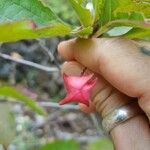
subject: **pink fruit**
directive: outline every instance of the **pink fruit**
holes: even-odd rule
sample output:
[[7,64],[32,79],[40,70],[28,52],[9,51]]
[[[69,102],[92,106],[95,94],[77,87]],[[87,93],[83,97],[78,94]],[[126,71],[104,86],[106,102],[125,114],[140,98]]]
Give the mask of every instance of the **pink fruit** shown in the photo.
[[91,92],[96,83],[97,79],[94,76],[94,74],[79,76],[71,76],[64,74],[63,76],[65,87],[67,91],[67,96],[58,103],[61,105],[72,102],[77,102],[82,103],[88,106],[89,106],[89,102],[91,94]]

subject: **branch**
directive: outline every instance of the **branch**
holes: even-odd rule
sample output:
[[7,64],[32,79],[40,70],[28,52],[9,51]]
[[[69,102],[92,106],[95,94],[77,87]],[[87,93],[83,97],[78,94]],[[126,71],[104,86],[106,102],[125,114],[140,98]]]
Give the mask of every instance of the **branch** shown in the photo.
[[48,107],[57,108],[66,109],[79,110],[79,106],[77,105],[69,105],[71,104],[64,105],[62,106],[57,103],[53,102],[39,102],[40,105],[44,107]]
[[52,51],[48,51],[50,50],[45,46],[45,42],[43,40],[39,39],[36,40],[40,43],[39,44],[43,50],[44,51],[47,53],[50,59],[50,61],[54,61],[55,57],[54,59],[54,55],[50,52]]
[[46,52],[46,53],[49,57],[51,62],[54,62],[55,64],[58,68],[60,71],[60,66],[55,56],[54,55],[45,44],[45,41],[41,40],[42,39],[38,39],[36,40],[40,43],[38,43],[41,47],[44,52]]
[[[62,106],[55,102],[38,102],[39,105],[43,107],[47,107],[64,109],[69,110],[67,109],[74,110],[80,110],[79,106],[77,105],[69,105],[71,104],[64,105]],[[17,100],[10,97],[0,96],[0,103],[6,102],[9,101],[7,102],[14,104],[12,103],[17,103],[21,104],[21,102]]]
[[9,55],[4,54],[0,53],[0,57],[4,59],[8,60],[21,64],[29,66],[43,71],[48,72],[57,72],[60,70],[58,68],[54,67],[49,67],[38,64],[33,62],[22,59],[18,59],[14,58]]

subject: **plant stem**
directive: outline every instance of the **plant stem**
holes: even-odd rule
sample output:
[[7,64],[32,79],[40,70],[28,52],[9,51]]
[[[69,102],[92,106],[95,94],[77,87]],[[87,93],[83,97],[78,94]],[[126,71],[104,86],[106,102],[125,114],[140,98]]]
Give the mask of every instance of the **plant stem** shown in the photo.
[[66,110],[80,110],[78,106],[79,105],[73,105],[69,104],[62,106],[61,107],[58,103],[52,102],[40,102],[39,104],[44,107],[58,108],[60,108]]

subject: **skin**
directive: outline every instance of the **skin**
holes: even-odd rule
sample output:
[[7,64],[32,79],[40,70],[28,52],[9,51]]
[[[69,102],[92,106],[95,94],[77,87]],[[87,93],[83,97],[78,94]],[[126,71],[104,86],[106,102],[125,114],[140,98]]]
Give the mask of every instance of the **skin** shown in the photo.
[[123,123],[116,127],[111,131],[111,135],[114,143],[115,149],[120,150],[146,150],[150,149],[150,129],[149,122],[146,116],[150,116],[150,54],[149,43],[137,44],[137,42],[125,39],[117,38],[103,38],[99,39],[75,39],[60,43],[58,47],[58,50],[61,56],[67,61],[62,67],[62,73],[73,75],[80,75],[85,66],[87,69],[85,73],[87,74],[91,72],[95,73],[98,79],[97,85],[93,90],[91,99],[92,101],[89,108],[80,103],[81,111],[87,112],[98,111],[101,115],[103,117],[115,109],[129,103],[134,101],[144,111],[146,115],[139,115]]

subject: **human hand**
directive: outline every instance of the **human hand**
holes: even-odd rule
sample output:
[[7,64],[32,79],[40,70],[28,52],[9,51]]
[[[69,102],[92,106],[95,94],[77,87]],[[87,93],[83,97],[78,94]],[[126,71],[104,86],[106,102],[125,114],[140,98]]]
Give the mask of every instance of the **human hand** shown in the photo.
[[[131,99],[138,98],[138,102],[140,106],[146,114],[150,115],[150,55],[150,50],[147,49],[138,45],[134,41],[119,38],[115,38],[109,39],[104,38],[102,39],[91,39],[85,40],[83,39],[71,40],[67,42],[62,42],[59,46],[59,53],[63,56],[66,61],[77,61],[75,62],[70,62],[66,63],[63,67],[63,72],[67,72],[71,74],[79,74],[84,67],[86,67],[97,75],[99,80],[97,85],[93,93],[93,102],[102,115],[104,115],[108,113],[115,108],[128,103]],[[89,109],[84,106],[81,107],[86,111],[92,111]]]
[[[85,112],[91,112],[95,111],[95,106],[98,112],[104,117],[110,112],[133,101],[136,103],[137,99],[140,106],[145,112],[146,114],[150,114],[150,55],[150,51],[147,49],[137,45],[136,43],[130,40],[114,38],[112,39],[90,39],[86,40],[82,39],[76,39],[61,43],[58,48],[59,52],[63,58],[67,61],[62,67],[62,72],[71,75],[81,75],[81,73],[85,67],[87,68],[86,73],[92,72],[96,75],[98,79],[97,84],[93,90],[91,99],[90,108],[80,103],[81,110]],[[149,124],[147,118],[143,115],[139,115],[117,126],[111,131],[111,135],[114,143],[115,149],[120,150],[134,150],[132,149],[141,150],[149,150],[150,146],[150,131]]]

